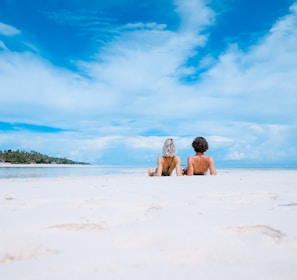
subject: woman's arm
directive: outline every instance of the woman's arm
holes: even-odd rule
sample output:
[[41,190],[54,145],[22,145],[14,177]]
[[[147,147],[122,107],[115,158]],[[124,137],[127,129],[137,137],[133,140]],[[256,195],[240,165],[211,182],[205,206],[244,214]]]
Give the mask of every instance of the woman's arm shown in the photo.
[[192,176],[194,174],[193,161],[193,160],[191,156],[190,155],[187,159],[187,174],[188,176]]
[[161,157],[158,157],[157,163],[157,167],[155,172],[154,175],[155,176],[160,176],[162,175],[163,163],[163,157],[159,156]]
[[176,174],[177,176],[181,176],[183,175],[181,165],[181,160],[179,156],[175,156],[175,160],[176,166],[175,165],[176,170]]
[[209,167],[210,175],[217,175],[217,173],[215,167],[213,158],[210,156],[209,157]]

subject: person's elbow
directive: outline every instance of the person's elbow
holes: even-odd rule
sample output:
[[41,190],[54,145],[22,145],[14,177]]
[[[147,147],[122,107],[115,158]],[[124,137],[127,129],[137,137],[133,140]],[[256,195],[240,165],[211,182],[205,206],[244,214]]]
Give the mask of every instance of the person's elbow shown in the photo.
[[216,170],[211,170],[210,173],[210,175],[216,176],[217,174]]

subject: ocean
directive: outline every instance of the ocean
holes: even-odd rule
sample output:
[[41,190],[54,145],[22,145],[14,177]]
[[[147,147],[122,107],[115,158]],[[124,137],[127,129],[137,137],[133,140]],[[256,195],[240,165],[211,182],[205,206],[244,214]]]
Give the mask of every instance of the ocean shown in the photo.
[[122,174],[141,173],[146,174],[146,168],[141,168],[133,166],[111,166],[89,165],[58,165],[36,164],[0,164],[0,179],[15,178],[29,178],[52,177],[82,176],[94,176],[103,175]]
[[[51,164],[12,164],[0,163],[0,179],[17,178],[27,178],[58,177],[81,176],[97,176],[102,175],[125,174],[142,174],[146,176],[148,167],[130,166],[125,166],[81,165],[73,165]],[[297,167],[241,167],[217,168],[217,171],[224,172],[228,170],[290,170],[297,171]],[[154,169],[154,166],[149,168]]]

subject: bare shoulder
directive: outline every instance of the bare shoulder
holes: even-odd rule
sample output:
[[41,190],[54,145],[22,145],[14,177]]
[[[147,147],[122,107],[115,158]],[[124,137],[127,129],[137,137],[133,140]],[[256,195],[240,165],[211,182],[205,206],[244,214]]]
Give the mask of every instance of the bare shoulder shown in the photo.
[[212,157],[213,156],[208,155],[206,159],[209,165],[209,166],[213,166],[214,165],[214,161]]
[[188,155],[187,160],[188,165],[192,165],[194,161],[193,156],[189,156]]
[[158,158],[158,162],[161,163],[165,162],[164,161],[164,160],[163,156],[159,156]]
[[212,156],[208,155],[207,158],[208,161],[213,161],[213,160]]

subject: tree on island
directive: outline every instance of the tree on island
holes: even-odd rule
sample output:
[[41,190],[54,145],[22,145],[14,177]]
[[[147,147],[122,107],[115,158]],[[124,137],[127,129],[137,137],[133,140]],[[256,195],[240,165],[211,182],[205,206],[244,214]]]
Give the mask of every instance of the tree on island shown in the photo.
[[80,164],[87,165],[90,163],[78,162],[64,158],[50,157],[46,155],[44,155],[35,151],[27,152],[18,150],[14,151],[13,151],[9,149],[9,150],[0,151],[0,162],[12,163],[29,164]]

